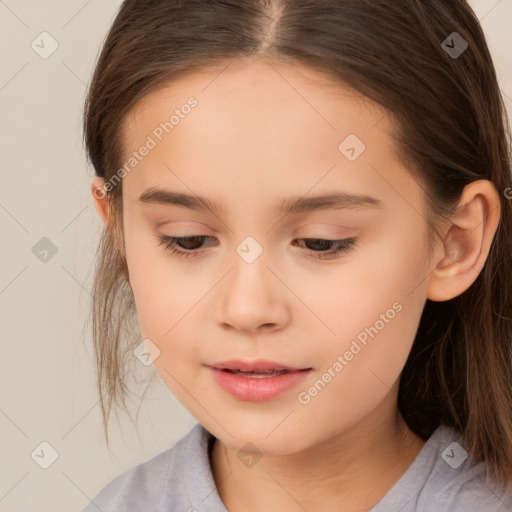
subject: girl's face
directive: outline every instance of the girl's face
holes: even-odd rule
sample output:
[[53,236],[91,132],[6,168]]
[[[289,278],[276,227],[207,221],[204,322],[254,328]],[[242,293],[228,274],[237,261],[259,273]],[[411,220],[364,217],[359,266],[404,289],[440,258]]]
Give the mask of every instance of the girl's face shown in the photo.
[[[194,417],[224,443],[238,450],[250,441],[263,453],[295,453],[349,430],[377,429],[396,414],[398,379],[410,351],[426,299],[429,270],[424,193],[400,162],[391,138],[391,122],[385,111],[346,87],[329,85],[325,77],[306,68],[270,65],[254,60],[189,76],[143,99],[125,120],[123,139],[128,170],[123,179],[123,217],[126,257],[142,335],[161,351],[153,363],[165,384]],[[210,368],[232,360],[249,363],[264,360],[303,370],[282,376],[238,376]],[[159,237],[198,237],[176,243]],[[187,251],[185,258],[172,249]],[[339,245],[326,240],[344,240]]]

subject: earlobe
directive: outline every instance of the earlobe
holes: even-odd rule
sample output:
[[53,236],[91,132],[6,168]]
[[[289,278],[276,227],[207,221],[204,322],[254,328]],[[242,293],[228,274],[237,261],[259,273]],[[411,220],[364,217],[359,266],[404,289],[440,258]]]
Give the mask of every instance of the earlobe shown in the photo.
[[451,219],[451,225],[444,236],[443,243],[443,252],[430,276],[427,287],[427,298],[433,301],[446,301],[460,295],[471,286],[478,276],[483,268],[488,256],[492,242],[498,226],[501,212],[499,195],[491,181],[485,180],[478,180],[467,185],[464,190],[456,212]]
[[91,192],[93,197],[95,208],[105,225],[107,225],[109,220],[109,206],[107,194],[104,187],[105,183],[105,179],[97,176],[92,179],[91,186]]

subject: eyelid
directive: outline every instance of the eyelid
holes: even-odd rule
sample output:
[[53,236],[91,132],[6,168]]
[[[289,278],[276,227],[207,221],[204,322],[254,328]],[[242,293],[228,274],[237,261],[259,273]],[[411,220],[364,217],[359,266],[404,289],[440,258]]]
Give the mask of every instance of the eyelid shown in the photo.
[[[333,249],[317,251],[305,248],[306,256],[314,259],[318,261],[324,261],[340,259],[343,255],[351,252],[359,245],[357,237],[337,238],[327,238],[321,237],[305,237],[296,239],[299,241],[324,241],[333,244]],[[207,252],[208,248],[194,249],[183,249],[176,245],[179,240],[186,239],[192,239],[196,238],[203,239],[215,239],[215,237],[204,235],[177,236],[157,235],[158,245],[164,245],[166,251],[182,259],[191,259],[201,257],[203,253]]]
[[[191,224],[193,225],[192,229],[208,230],[217,233],[219,232],[216,229],[205,224],[201,222],[192,221],[188,220],[186,221],[182,220],[178,221],[172,220],[174,221],[164,220],[155,224],[155,227],[159,229],[168,225],[174,229],[183,229],[187,230],[188,228],[187,224]],[[203,236],[202,234],[200,235],[193,234],[189,236]],[[179,224],[181,226],[176,227],[175,224]],[[184,224],[184,226],[181,225]]]
[[[301,235],[302,238],[311,238],[340,239],[349,237],[354,230],[354,227],[344,226],[338,223],[320,222],[316,221],[300,225],[294,228],[291,233],[292,237],[296,237],[298,232],[299,232],[304,228],[309,228],[310,226],[314,226],[315,231],[314,236],[309,236]],[[186,224],[183,228],[186,234],[174,235],[168,235],[171,236],[177,237],[200,236],[213,236],[203,232],[197,233],[193,231],[190,233],[187,232],[187,224],[191,224],[195,225],[192,229],[206,230],[214,233],[219,234],[218,230],[201,222],[191,221],[172,221],[166,220],[155,224],[155,228],[161,228],[168,225],[180,224],[180,227],[172,226],[173,229],[181,229],[181,224]],[[323,234],[315,230],[322,227],[327,225],[327,229],[335,229],[337,231]],[[284,232],[286,227],[290,227],[285,225],[277,228],[277,231]]]

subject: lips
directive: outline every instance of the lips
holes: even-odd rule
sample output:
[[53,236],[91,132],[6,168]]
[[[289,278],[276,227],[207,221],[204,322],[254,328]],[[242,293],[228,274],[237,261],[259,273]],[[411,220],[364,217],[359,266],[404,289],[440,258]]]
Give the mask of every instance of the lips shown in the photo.
[[260,402],[273,399],[302,382],[312,368],[293,367],[276,362],[264,360],[251,361],[231,360],[208,365],[214,380],[222,389],[234,397],[240,400]]

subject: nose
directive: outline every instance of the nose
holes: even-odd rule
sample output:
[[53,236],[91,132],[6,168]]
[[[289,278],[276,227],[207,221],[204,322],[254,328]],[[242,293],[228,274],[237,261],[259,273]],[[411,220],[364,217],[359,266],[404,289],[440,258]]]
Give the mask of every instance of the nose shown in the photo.
[[289,321],[290,315],[288,300],[290,295],[286,288],[276,276],[276,270],[267,266],[268,262],[263,253],[255,262],[248,263],[237,256],[234,261],[234,265],[219,287],[219,296],[216,301],[217,306],[216,313],[217,322],[226,329],[249,333],[277,330],[285,327]]

